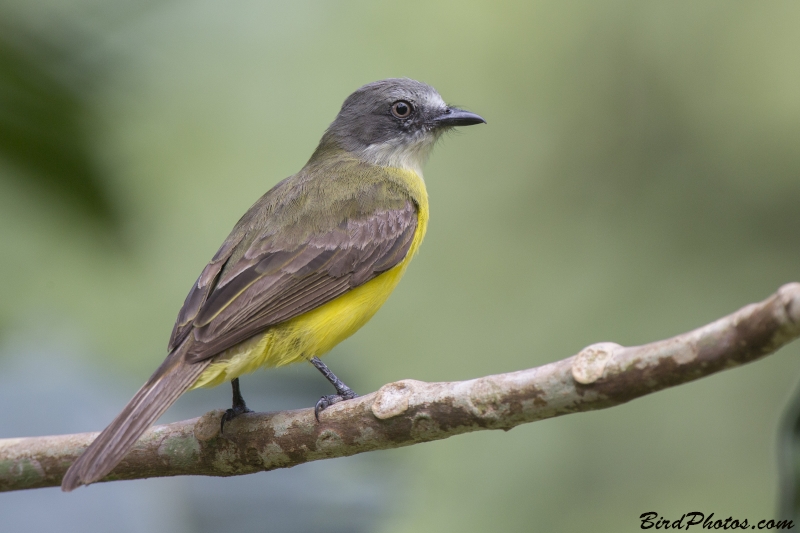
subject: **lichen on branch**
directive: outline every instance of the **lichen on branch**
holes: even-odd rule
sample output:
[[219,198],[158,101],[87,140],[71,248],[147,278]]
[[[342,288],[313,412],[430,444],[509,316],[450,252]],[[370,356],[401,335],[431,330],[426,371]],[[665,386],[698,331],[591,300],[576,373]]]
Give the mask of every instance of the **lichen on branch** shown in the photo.
[[[312,461],[416,444],[483,429],[509,429],[521,424],[567,414],[612,407],[641,396],[747,363],[768,355],[800,336],[800,283],[790,283],[762,302],[750,305],[701,328],[665,340],[630,348],[607,342],[591,345],[574,356],[535,368],[458,382],[428,383],[409,379],[385,385],[377,392],[336,404],[322,412],[318,423],[312,409],[245,414],[226,424],[224,435],[220,434],[221,410],[208,412],[202,417],[151,428],[104,481],[183,475],[231,476],[289,467]],[[0,440],[0,492],[59,485],[66,470],[98,433]]]

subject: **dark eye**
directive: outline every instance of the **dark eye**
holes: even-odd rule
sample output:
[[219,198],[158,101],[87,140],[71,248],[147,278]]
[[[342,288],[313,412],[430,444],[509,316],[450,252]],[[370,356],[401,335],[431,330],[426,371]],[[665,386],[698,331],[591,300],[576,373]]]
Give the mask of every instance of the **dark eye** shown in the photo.
[[394,116],[401,119],[406,118],[410,116],[413,110],[413,106],[409,102],[401,100],[394,103],[391,108],[391,111]]

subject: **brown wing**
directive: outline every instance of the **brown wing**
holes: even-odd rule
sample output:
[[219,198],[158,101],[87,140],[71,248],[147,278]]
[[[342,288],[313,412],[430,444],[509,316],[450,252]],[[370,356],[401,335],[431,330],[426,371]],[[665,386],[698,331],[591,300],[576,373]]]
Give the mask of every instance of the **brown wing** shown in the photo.
[[193,321],[198,312],[206,301],[217,281],[223,267],[230,258],[236,246],[241,242],[243,235],[240,234],[226,240],[203,271],[189,292],[180,311],[172,332],[168,347],[170,353],[174,351],[186,337],[191,330]]
[[195,362],[209,358],[273,325],[290,319],[317,307],[364,283],[401,262],[409,250],[417,225],[417,211],[414,202],[407,201],[401,209],[377,210],[370,214],[344,220],[334,229],[313,234],[301,245],[289,245],[272,231],[252,241],[246,251],[232,264],[225,264],[234,256],[237,243],[224,245],[203,272],[187,298],[174,329],[170,347],[176,346],[189,335],[194,336],[185,360]]

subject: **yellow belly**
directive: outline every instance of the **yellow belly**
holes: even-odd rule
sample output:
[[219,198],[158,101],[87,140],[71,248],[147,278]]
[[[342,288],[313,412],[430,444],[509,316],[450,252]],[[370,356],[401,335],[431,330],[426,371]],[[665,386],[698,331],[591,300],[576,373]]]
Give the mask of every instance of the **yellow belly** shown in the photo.
[[397,285],[424,237],[427,225],[428,213],[427,197],[421,177],[408,171],[399,171],[419,189],[416,197],[420,199],[417,229],[406,257],[401,263],[366,283],[319,307],[285,322],[271,327],[264,332],[238,344],[219,354],[198,379],[191,388],[212,387],[262,367],[276,367],[310,359],[315,356],[321,356],[361,328],[380,308]]
[[410,256],[401,264],[337,298],[313,310],[270,328],[262,334],[257,335],[221,353],[195,383],[192,388],[215,386],[261,367],[274,367],[289,364],[325,354],[364,325],[384,303],[401,278],[409,260]]

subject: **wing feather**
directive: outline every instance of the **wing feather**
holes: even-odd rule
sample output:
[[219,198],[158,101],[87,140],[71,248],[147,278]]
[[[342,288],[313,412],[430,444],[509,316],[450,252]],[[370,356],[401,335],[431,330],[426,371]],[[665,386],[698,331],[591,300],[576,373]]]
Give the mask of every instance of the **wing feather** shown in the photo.
[[242,239],[241,235],[232,234],[223,244],[209,263],[204,269],[188,294],[174,326],[168,346],[168,351],[172,353],[187,336],[191,330],[197,314],[206,302],[209,295],[214,288],[223,267],[229,259],[235,248]]
[[344,220],[326,230],[312,233],[301,243],[294,243],[270,226],[257,235],[240,238],[236,245],[246,244],[247,248],[237,254],[234,246],[223,246],[201,276],[188,296],[175,327],[174,342],[179,342],[191,333],[194,337],[185,358],[189,362],[203,361],[275,324],[291,319],[326,303],[399,264],[408,253],[417,225],[417,206],[408,198],[404,204],[391,209],[375,209]]

